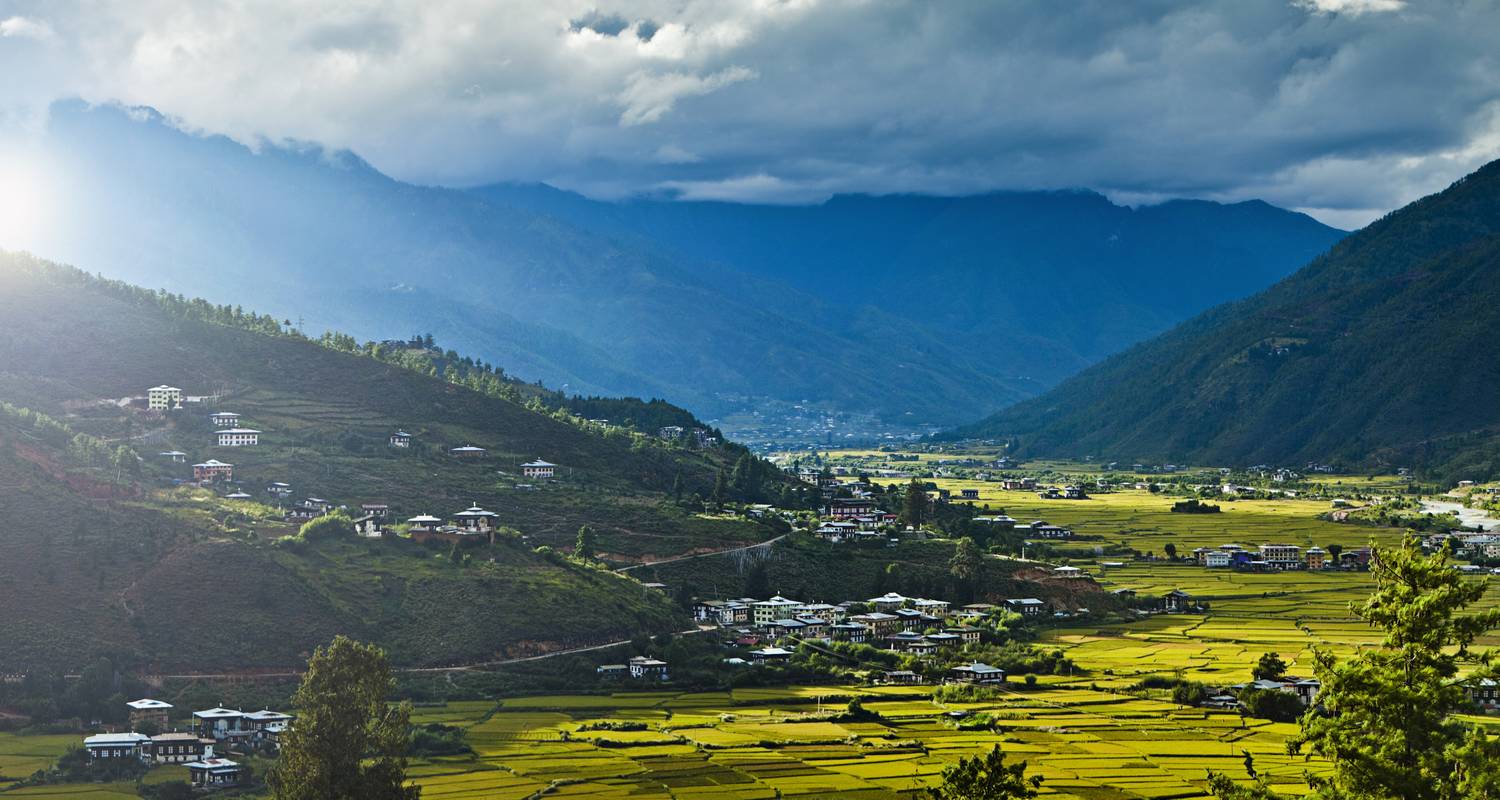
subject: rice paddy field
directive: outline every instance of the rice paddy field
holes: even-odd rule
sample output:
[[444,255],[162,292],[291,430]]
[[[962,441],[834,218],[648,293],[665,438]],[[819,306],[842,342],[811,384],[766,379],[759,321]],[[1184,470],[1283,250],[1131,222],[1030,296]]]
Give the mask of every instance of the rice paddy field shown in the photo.
[[[609,798],[888,798],[904,796],[935,783],[944,765],[999,744],[1045,778],[1045,794],[1088,799],[1201,797],[1206,769],[1244,777],[1244,751],[1254,754],[1256,768],[1281,788],[1296,792],[1304,770],[1318,771],[1318,765],[1284,756],[1284,743],[1295,727],[1240,719],[1239,715],[1178,707],[1166,702],[1056,680],[1034,690],[1008,692],[993,701],[951,704],[935,703],[929,687],[891,687],[867,689],[801,688],[706,694],[628,694],[598,697],[546,697],[507,701],[497,708],[460,705],[423,710],[422,719],[466,726],[475,756],[424,762],[413,770],[426,798],[525,798],[545,789],[548,797]],[[857,722],[828,722],[819,710],[839,708],[856,693],[879,719]],[[988,713],[995,729],[960,730],[950,712]],[[602,723],[641,723],[644,730],[588,730]]]

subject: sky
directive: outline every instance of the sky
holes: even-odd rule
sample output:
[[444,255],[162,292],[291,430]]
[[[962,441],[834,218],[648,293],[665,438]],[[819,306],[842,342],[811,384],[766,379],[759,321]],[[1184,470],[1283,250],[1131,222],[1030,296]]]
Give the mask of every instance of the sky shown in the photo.
[[15,154],[45,132],[47,109],[58,98],[154,107],[187,131],[228,135],[244,143],[300,141],[353,150],[386,174],[408,181],[461,187],[499,181],[542,181],[602,198],[645,195],[769,202],[815,202],[839,192],[964,194],[999,189],[1092,188],[1132,205],[1181,196],[1229,201],[1259,198],[1349,229],[1452,182],[1500,153],[1500,3],[1453,0],[1232,0],[1221,2],[1146,0],[875,2],[871,0],[622,0],[502,2],[374,0],[311,4],[294,0],[247,2],[0,1],[0,138]]

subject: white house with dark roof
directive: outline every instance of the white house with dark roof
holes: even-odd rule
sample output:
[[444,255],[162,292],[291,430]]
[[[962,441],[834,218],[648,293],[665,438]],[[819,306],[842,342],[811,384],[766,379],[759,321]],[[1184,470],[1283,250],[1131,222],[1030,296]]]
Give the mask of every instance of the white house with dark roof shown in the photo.
[[952,668],[949,673],[950,679],[956,682],[983,685],[1003,684],[1005,680],[1005,673],[1003,669],[979,662],[974,662],[967,665],[962,665]]
[[197,788],[207,788],[226,787],[238,785],[242,779],[242,768],[234,761],[223,758],[207,758],[200,761],[190,762],[184,765],[188,770],[191,785]]
[[97,734],[85,738],[83,744],[91,761],[127,758],[134,758],[138,760],[145,758],[145,749],[151,738],[139,732]]
[[523,476],[527,478],[540,479],[550,479],[554,477],[557,465],[540,459],[538,459],[522,465]]
[[226,447],[256,446],[259,442],[260,431],[255,429],[241,428],[231,428],[217,431],[215,432],[217,446]]
[[245,724],[245,713],[239,710],[218,707],[192,713],[194,724],[200,734],[206,737],[221,741],[248,738],[254,731]]

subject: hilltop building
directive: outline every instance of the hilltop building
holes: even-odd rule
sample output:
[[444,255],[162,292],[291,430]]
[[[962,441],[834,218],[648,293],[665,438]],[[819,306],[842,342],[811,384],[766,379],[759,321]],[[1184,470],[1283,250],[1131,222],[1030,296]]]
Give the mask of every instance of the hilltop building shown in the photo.
[[233,465],[212,459],[205,462],[193,465],[194,480],[198,482],[209,482],[233,480]]
[[253,429],[237,428],[216,431],[217,446],[224,447],[254,446],[258,444],[261,431]]
[[522,465],[523,476],[527,478],[540,479],[550,479],[554,477],[555,472],[557,465],[551,463],[540,459]]
[[240,418],[238,413],[221,411],[213,413],[210,418],[212,424],[217,428],[224,429],[238,427]]
[[389,447],[406,449],[411,447],[413,436],[407,432],[398,430],[390,435],[388,442]]
[[163,411],[181,407],[183,394],[180,388],[164,385],[149,388],[147,394],[148,410]]
[[479,459],[485,456],[487,451],[483,448],[469,445],[459,447],[451,448],[450,453],[454,458],[469,459]]

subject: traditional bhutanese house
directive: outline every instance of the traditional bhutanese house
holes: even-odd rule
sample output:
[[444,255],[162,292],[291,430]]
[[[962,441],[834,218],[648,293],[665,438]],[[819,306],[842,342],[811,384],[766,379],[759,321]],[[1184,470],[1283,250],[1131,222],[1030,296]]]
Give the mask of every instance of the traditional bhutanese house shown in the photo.
[[765,600],[752,602],[752,621],[757,625],[763,625],[778,619],[789,618],[801,610],[802,603],[779,595]]
[[1055,577],[1068,578],[1080,578],[1087,576],[1081,568],[1072,566],[1061,566],[1053,569],[1052,572]]
[[1042,600],[1035,598],[1018,598],[1005,600],[1007,608],[1017,613],[1027,616],[1040,615],[1045,609],[1046,605]]
[[245,714],[239,710],[217,707],[206,710],[193,712],[194,723],[198,733],[218,741],[243,739],[249,737],[253,731],[244,725]]
[[227,447],[258,446],[261,431],[247,428],[231,428],[215,432],[217,446]]
[[979,499],[979,489],[961,489],[961,498],[969,500],[975,500]]
[[182,392],[180,388],[164,385],[149,388],[147,393],[148,405],[148,410],[165,411],[180,406],[182,398]]
[[817,617],[828,623],[836,622],[845,616],[845,611],[842,607],[825,603],[809,603],[804,604],[797,616],[801,618],[807,616]]
[[292,488],[289,484],[282,482],[272,482],[266,489],[267,493],[279,498],[285,498],[290,496],[292,492]]
[[493,530],[498,514],[484,509],[475,504],[454,515],[455,524],[465,532],[472,534],[487,534]]
[[903,621],[895,615],[882,612],[871,612],[866,614],[855,615],[849,618],[851,622],[858,623],[870,630],[872,635],[876,637],[883,637],[900,629]]
[[238,413],[230,412],[215,412],[210,417],[212,424],[217,428],[234,428],[238,427],[240,416]]
[[906,605],[912,599],[894,592],[890,592],[883,596],[871,599],[867,601],[877,611],[884,612],[888,612]]
[[862,498],[837,498],[829,502],[828,515],[835,519],[848,519],[871,514],[878,510],[874,500]]
[[146,698],[127,702],[126,706],[130,709],[128,718],[132,728],[137,728],[146,723],[154,725],[160,730],[168,727],[170,713],[174,706],[164,701]]
[[664,681],[668,679],[668,666],[667,662],[652,658],[641,656],[631,657],[627,663],[631,677],[638,679],[651,679]]
[[151,737],[149,744],[149,760],[158,764],[175,764],[192,762],[202,759],[213,745],[215,740],[202,738],[198,734],[189,732],[170,732]]
[[1463,689],[1471,703],[1485,711],[1493,711],[1500,707],[1500,684],[1488,677],[1475,680],[1471,679],[1463,683]]
[[398,430],[390,435],[388,439],[388,446],[395,448],[410,448],[413,439],[412,435],[404,431]]
[[463,459],[477,459],[482,458],[486,455],[486,450],[480,447],[469,445],[459,447],[451,448],[449,452],[453,457]]
[[866,626],[853,622],[845,622],[831,625],[829,629],[830,637],[835,641],[844,641],[854,643],[864,643],[868,640],[870,633]]
[[1003,669],[985,664],[981,662],[973,662],[973,663],[952,668],[949,672],[950,678],[956,682],[982,685],[1003,684],[1005,680],[1005,673]]
[[236,491],[224,496],[225,499],[241,501],[253,499],[251,495],[242,491]]
[[962,636],[953,633],[941,632],[926,635],[925,639],[940,648],[955,647],[965,644]]
[[914,685],[920,683],[920,678],[915,672],[908,670],[896,670],[883,672],[881,682],[893,685]]
[[757,663],[784,662],[788,660],[792,655],[792,651],[777,647],[767,647],[751,651],[750,654],[753,660]]
[[555,471],[558,465],[539,459],[521,465],[522,467],[523,477],[534,479],[550,479],[554,477]]
[[943,629],[943,633],[958,636],[963,644],[976,644],[980,642],[982,633],[981,629],[969,626],[956,626]]
[[770,621],[761,625],[772,637],[792,636],[801,635],[806,625],[795,619],[785,618]]
[[829,636],[829,622],[819,617],[808,614],[800,614],[794,619],[804,625],[800,635],[804,638],[826,640]]
[[227,480],[231,480],[233,476],[233,465],[213,459],[209,459],[205,462],[193,465],[194,480],[198,482],[207,482]]
[[207,788],[226,787],[238,785],[243,777],[241,767],[234,761],[222,758],[209,758],[198,761],[190,762],[185,765],[188,771],[191,785],[198,788]]
[[173,450],[159,453],[159,457],[167,458],[174,463],[186,463],[187,454],[185,452]]
[[145,757],[145,749],[151,739],[142,733],[128,732],[130,733],[110,733],[93,735],[84,739],[84,747],[88,754],[90,761],[127,758],[141,759]]
[[1163,601],[1163,605],[1165,610],[1170,613],[1179,613],[1187,610],[1192,602],[1192,596],[1189,594],[1179,589],[1175,589],[1165,595]]
[[950,607],[950,603],[946,601],[927,599],[918,599],[914,604],[916,609],[924,613],[937,617],[943,617],[947,616]]
[[898,608],[891,613],[899,619],[901,628],[908,631],[921,630],[925,628],[924,622],[932,618],[913,608]]
[[258,735],[263,735],[268,728],[274,725],[284,726],[290,724],[294,718],[292,715],[267,709],[248,713],[243,716],[244,725]]

